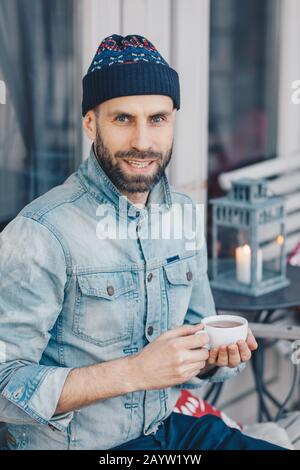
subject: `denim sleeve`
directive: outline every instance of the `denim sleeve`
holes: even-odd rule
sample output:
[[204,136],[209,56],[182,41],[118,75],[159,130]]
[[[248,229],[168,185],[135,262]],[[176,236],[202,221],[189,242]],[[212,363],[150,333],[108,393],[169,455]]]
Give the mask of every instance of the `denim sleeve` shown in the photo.
[[[204,244],[203,253],[203,265],[199,276],[193,287],[192,293],[188,309],[185,318],[184,323],[191,324],[196,324],[201,322],[202,318],[211,315],[216,315],[215,306],[207,274],[207,259],[206,244]],[[222,382],[233,377],[244,369],[247,364],[242,363],[235,368],[224,367],[220,367],[209,377],[205,379],[200,379],[199,377],[195,377],[187,382],[176,386],[181,389],[192,389],[199,388],[209,383]]]
[[53,416],[55,411],[66,379],[72,368],[40,365],[40,360],[51,336],[50,332],[55,323],[63,305],[64,291],[67,279],[65,255],[61,244],[54,233],[38,221],[18,215],[3,231],[0,236],[0,398],[0,421],[18,424],[45,424],[61,430],[66,428],[73,416],[73,412]]

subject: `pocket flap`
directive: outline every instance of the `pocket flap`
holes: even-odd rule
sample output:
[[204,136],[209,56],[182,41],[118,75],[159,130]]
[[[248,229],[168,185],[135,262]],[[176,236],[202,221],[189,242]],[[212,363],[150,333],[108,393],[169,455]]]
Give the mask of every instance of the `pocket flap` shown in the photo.
[[164,266],[164,270],[166,274],[168,280],[171,284],[178,285],[191,285],[198,276],[197,264],[195,258],[190,260],[186,260],[177,262],[173,264],[167,265]]
[[128,272],[116,272],[114,273],[105,273],[87,274],[83,274],[77,275],[78,283],[81,291],[84,295],[100,297],[112,300],[123,294],[135,289],[135,285],[132,273]]

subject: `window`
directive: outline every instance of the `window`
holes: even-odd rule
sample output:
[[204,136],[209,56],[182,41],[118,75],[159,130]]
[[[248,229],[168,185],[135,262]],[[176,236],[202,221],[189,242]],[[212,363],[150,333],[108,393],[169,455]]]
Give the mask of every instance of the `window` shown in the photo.
[[78,54],[78,4],[76,0],[25,0],[8,0],[0,3],[0,79],[6,86],[6,103],[0,102],[0,231],[28,203],[54,186],[62,183],[77,166],[81,158],[81,114],[80,110],[81,84],[80,58]]
[[[278,43],[278,16],[279,4],[278,0],[211,0],[210,23],[209,114],[208,198],[223,195],[218,183],[218,177],[221,172],[228,171],[276,156],[277,137],[278,69],[279,48]],[[208,215],[208,233],[210,233],[211,219],[209,210]]]

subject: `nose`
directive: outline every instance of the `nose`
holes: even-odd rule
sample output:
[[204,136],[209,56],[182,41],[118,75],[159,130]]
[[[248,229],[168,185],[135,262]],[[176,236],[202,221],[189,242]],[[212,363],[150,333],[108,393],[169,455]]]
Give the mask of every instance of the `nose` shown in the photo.
[[136,150],[141,152],[142,151],[147,151],[151,150],[151,143],[152,145],[150,132],[149,130],[145,124],[136,124],[135,128],[134,128],[131,140],[131,147]]

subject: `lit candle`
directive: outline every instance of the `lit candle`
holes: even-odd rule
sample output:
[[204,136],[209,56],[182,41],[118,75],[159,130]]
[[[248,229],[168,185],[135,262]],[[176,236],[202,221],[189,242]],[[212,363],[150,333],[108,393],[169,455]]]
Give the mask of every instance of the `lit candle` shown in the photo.
[[[237,280],[242,283],[246,284],[250,284],[251,280],[251,249],[248,244],[236,248],[236,268]],[[257,267],[256,280],[259,282],[262,278],[262,251],[260,248],[257,252]]]

